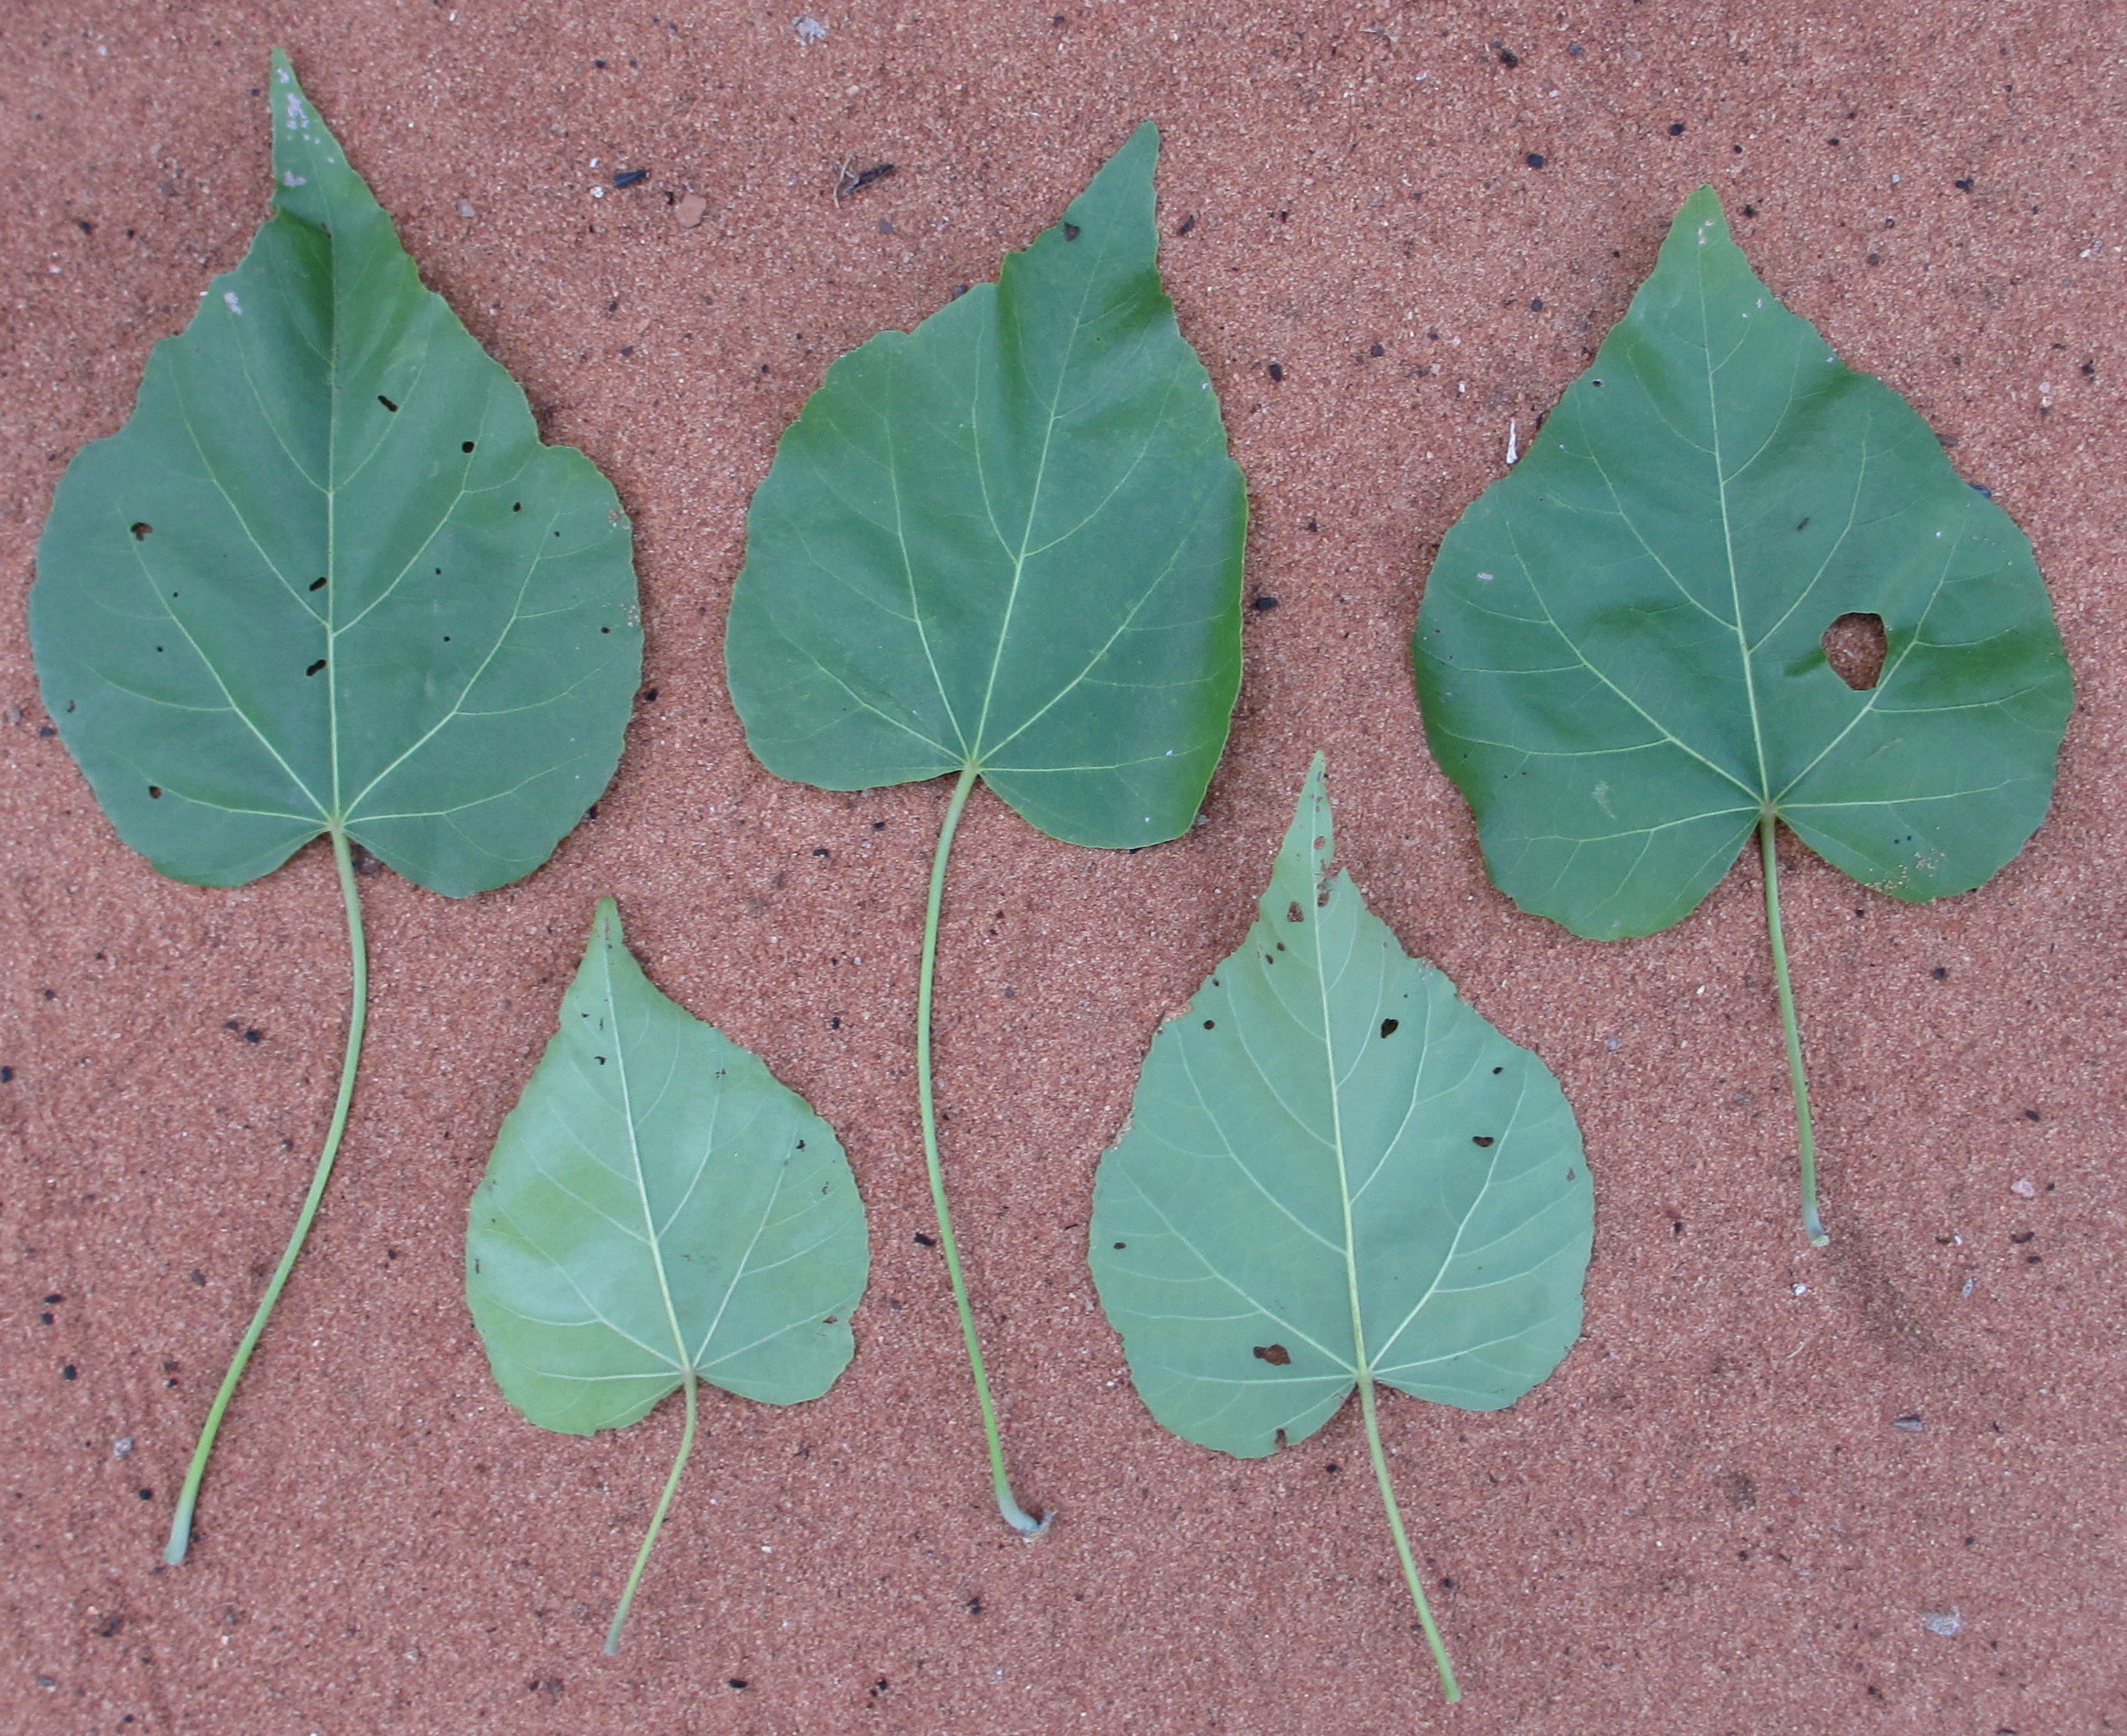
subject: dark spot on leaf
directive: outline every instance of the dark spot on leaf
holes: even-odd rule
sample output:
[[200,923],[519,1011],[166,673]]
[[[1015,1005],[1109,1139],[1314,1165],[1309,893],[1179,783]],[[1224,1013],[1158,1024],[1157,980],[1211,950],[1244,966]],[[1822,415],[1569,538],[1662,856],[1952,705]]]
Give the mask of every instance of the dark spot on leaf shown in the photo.
[[615,172],[612,177],[613,186],[617,189],[623,189],[637,184],[647,178],[650,173],[647,168]]
[[1570,1183],[1577,1179],[1577,1168],[1570,1168],[1566,1173],[1566,1179]]
[[471,440],[462,442],[462,452],[469,454],[475,451],[476,443]]
[[1874,688],[1880,677],[1888,647],[1882,616],[1871,613],[1848,613],[1837,617],[1825,631],[1821,642],[1828,664],[1850,690],[1865,690]]
[[379,393],[377,401],[389,412],[396,413],[400,406],[387,396]]
[[915,1232],[913,1239],[916,1244],[926,1247],[934,1247],[937,1245],[936,1239],[923,1232]]
[[145,521],[135,522],[130,528],[131,534],[136,540],[144,539],[152,531],[153,526]]
[[1067,242],[1077,240],[1082,231],[1080,226],[1067,221],[1062,226],[1064,237]]
[[1252,1353],[1254,1357],[1272,1365],[1281,1366],[1289,1364],[1291,1359],[1289,1351],[1281,1344],[1255,1346]]
[[1298,901],[1293,901],[1289,904],[1286,917],[1287,922],[1297,923],[1305,921],[1304,913]]
[[1503,1066],[1499,1066],[1495,1065],[1492,1070],[1493,1074],[1498,1075],[1503,1073],[1504,1070]]
[[148,788],[148,794],[151,799],[159,799],[163,794],[162,788],[151,785]]
[[313,676],[327,666],[327,660],[320,657],[306,669],[306,676]]
[[1796,524],[1795,530],[1798,533],[1805,529],[1812,521],[1810,515],[1804,515]]
[[1481,1148],[1490,1148],[1495,1142],[1495,1139],[1493,1136],[1472,1136],[1472,1143]]
[[603,1055],[598,1055],[594,1057],[599,1065],[606,1065],[608,1058]]
[[1203,1029],[1209,1030],[1215,1028],[1215,1021],[1210,1019],[1206,1019],[1203,1022]]
[[1380,1027],[1380,1036],[1385,1038],[1393,1034],[1400,1027],[1400,1022],[1392,1017],[1383,1020]]
[[512,512],[522,512],[523,504],[520,501],[513,504]]
[[329,579],[325,576],[320,576],[311,583],[308,590],[313,592],[323,588],[328,584]]
[[1124,1241],[1117,1241],[1113,1244],[1115,1250],[1122,1250],[1127,1246]]

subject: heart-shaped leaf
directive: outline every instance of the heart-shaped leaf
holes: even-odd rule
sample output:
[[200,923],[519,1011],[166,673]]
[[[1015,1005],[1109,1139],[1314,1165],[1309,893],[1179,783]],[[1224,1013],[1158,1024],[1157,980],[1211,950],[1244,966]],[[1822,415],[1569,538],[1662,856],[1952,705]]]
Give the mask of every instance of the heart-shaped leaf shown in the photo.
[[236,269],[214,280],[191,325],[152,351],[133,415],[118,433],[83,448],[62,477],[39,548],[30,628],[46,706],[121,837],[173,878],[218,886],[256,879],[320,834],[342,831],[419,885],[456,896],[503,885],[538,868],[603,789],[616,766],[641,663],[629,526],[610,486],[580,451],[542,444],[522,391],[420,278],[382,211],[277,54],[270,77],[275,211]]
[[[2026,538],[1992,499],[1958,477],[1926,423],[1883,382],[1849,368],[1750,272],[1710,189],[1700,189],[1678,215],[1651,277],[1514,468],[1471,505],[1441,544],[1413,643],[1430,747],[1473,807],[1492,878],[1518,904],[1594,939],[1648,934],[1690,913],[1758,832],[1772,895],[1776,823],[1864,885],[1911,902],[1976,888],[2020,850],[2044,814],[2070,699],[2069,676],[2052,612]],[[1834,624],[1879,625],[1881,666],[1844,678],[1826,653]],[[1807,1179],[1805,1217],[1821,1236]]]
[[220,1423],[316,1212],[348,1117],[366,1015],[367,966],[352,855],[359,844],[424,887],[457,896],[502,885],[538,868],[603,788],[616,766],[641,663],[629,528],[612,489],[580,452],[542,445],[522,392],[417,274],[381,210],[276,53],[269,78],[275,209],[236,269],[215,279],[188,327],[152,351],[133,415],[117,434],[83,448],[61,478],[38,552],[29,628],[45,705],[121,837],[174,879],[225,887],[258,878],[320,833],[332,840],[348,923],[354,1002],[334,1117],[294,1231],[210,1410],[174,1517],[167,1559],[184,1558],[199,1487]]
[[1357,1388],[1371,1453],[1404,1570],[1451,1700],[1457,1692],[1387,1480],[1376,1411],[1375,1383],[1470,1410],[1504,1408],[1547,1378],[1578,1337],[1592,1231],[1592,1190],[1575,1120],[1551,1072],[1461,1000],[1442,972],[1408,956],[1344,874],[1326,877],[1334,837],[1318,754],[1250,932],[1152,1044],[1125,1133],[1100,1164],[1091,1233],[1091,1263],[1103,1307],[1123,1340],[1135,1387],[1162,1425],[1189,1440],[1243,1457],[1262,1457],[1321,1428]]
[[1157,271],[1153,174],[1158,139],[1148,122],[1098,173],[1058,225],[1005,261],[997,285],[977,285],[907,334],[885,331],[836,363],[784,439],[749,510],[747,557],[734,591],[726,643],[731,688],[753,751],[776,774],[839,790],[958,775],[934,860],[919,978],[917,1067],[927,1169],[1002,1514],[1023,1533],[1040,1529],[1011,1496],[938,1163],[930,1065],[930,1004],[946,861],[963,807],[978,779],[1045,832],[1076,844],[1130,848],[1176,837],[1191,825],[1224,742],[1239,675],[1239,593],[1246,503],[1206,373],[1181,333]]
[[676,1389],[685,1392],[683,1441],[613,1620],[606,1649],[614,1649],[639,1577],[684,1469],[695,1432],[698,1382],[760,1402],[788,1405],[825,1393],[854,1354],[849,1315],[863,1295],[869,1265],[864,1213],[847,1160],[831,1128],[756,1057],[658,992],[627,950],[613,900],[601,900],[583,961],[562,1004],[558,1029],[501,1131],[471,1208],[467,1255],[467,1298],[498,1383],[512,1404],[539,1427],[578,1435],[633,1424]]

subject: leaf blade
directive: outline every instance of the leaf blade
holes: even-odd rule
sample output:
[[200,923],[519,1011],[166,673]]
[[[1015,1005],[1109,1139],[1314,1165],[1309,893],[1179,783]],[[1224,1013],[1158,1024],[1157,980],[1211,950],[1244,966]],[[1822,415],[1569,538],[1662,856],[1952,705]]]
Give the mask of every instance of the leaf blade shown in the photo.
[[[2025,538],[1998,506],[1958,478],[1920,416],[1884,383],[1848,368],[1752,274],[1707,188],[1679,212],[1655,272],[1516,468],[1480,496],[1442,544],[1413,643],[1421,702],[1436,757],[1473,806],[1495,881],[1522,906],[1594,938],[1648,933],[1682,918],[1724,875],[1768,809],[1833,864],[1872,888],[1912,901],[1972,889],[2016,854],[2044,816],[2070,693],[2057,628]],[[1857,694],[1830,670],[1820,640],[1829,622],[1850,612],[1881,616],[1889,652],[1876,686]]]
[[909,334],[883,333],[839,360],[789,430],[749,511],[747,560],[734,591],[726,656],[733,695],[756,757],[779,775],[835,790],[926,780],[971,766],[1029,822],[1065,841],[1124,848],[1177,836],[1191,823],[1223,744],[1239,676],[1240,552],[1246,499],[1202,366],[1180,334],[1156,268],[1152,175],[1158,134],[1148,123],[1101,170],[1057,225]]
[[1102,1160],[1096,1184],[1091,1263],[1104,1309],[1123,1338],[1135,1383],[1162,1425],[1195,1443],[1258,1458],[1321,1426],[1365,1378],[1466,1409],[1499,1409],[1547,1377],[1579,1334],[1581,1279],[1592,1238],[1592,1193],[1570,1109],[1543,1064],[1486,1025],[1434,968],[1409,958],[1344,875],[1326,875],[1334,838],[1318,756],[1248,937],[1154,1040],[1125,1133]]
[[229,886],[267,872],[310,837],[339,826],[417,883],[456,896],[505,883],[538,867],[612,776],[641,663],[629,532],[610,487],[579,452],[542,445],[521,391],[414,271],[389,222],[277,54],[272,74],[276,208],[236,269],[215,280],[191,324],[152,352],[134,414],[117,434],[83,448],[61,481],[39,550],[31,632],[46,704],[121,835],[173,878]]
[[869,1269],[862,1209],[846,1160],[831,1130],[749,1052],[661,995],[628,951],[613,901],[601,900],[582,964],[563,1003],[559,1027],[501,1131],[469,1215],[467,1294],[497,1380],[513,1404],[537,1425],[576,1435],[628,1425],[680,1387],[686,1371],[740,1397],[779,1405],[818,1397],[832,1384],[855,1351],[848,1315],[861,1296]]

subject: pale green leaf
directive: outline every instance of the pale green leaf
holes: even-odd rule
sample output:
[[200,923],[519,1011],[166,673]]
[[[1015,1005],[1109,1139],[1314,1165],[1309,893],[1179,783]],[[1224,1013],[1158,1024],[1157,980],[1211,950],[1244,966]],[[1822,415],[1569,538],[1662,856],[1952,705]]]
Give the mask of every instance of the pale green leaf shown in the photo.
[[270,76],[275,211],[236,269],[214,280],[189,326],[152,352],[133,415],[118,434],[83,448],[62,478],[39,550],[30,628],[46,706],[121,837],[173,878],[225,886],[257,878],[320,832],[343,831],[418,884],[456,896],[505,884],[538,867],[602,790],[616,765],[641,663],[629,528],[611,488],[580,452],[542,444],[523,393],[418,276],[382,212],[277,54]]
[[467,1297],[496,1381],[510,1403],[538,1426],[576,1435],[633,1424],[677,1389],[685,1397],[682,1440],[612,1620],[605,1648],[613,1651],[695,1439],[699,1383],[765,1403],[793,1404],[824,1394],[854,1354],[849,1315],[861,1298],[869,1269],[865,1216],[848,1162],[831,1128],[754,1055],[658,992],[627,950],[613,900],[601,900],[583,961],[562,1004],[558,1029],[500,1133],[471,1207],[467,1245]]
[[[2070,699],[2070,680],[2051,609],[2026,539],[1998,505],[1957,477],[1926,424],[1883,382],[1848,368],[1752,274],[1708,188],[1679,213],[1652,276],[1514,469],[1478,499],[1441,545],[1413,642],[1428,743],[1473,807],[1493,879],[1518,904],[1594,939],[1644,934],[1679,921],[1723,876],[1763,817],[1775,818],[1825,859],[1875,890],[1916,901],[1977,887],[2018,851],[2044,814]],[[1822,636],[1845,614],[1880,616],[1887,652],[1874,686],[1853,690],[1826,662]]]
[[726,646],[732,690],[755,753],[777,775],[839,790],[887,785],[970,768],[1032,824],[1073,843],[1131,847],[1177,836],[1191,823],[1224,743],[1239,673],[1239,593],[1246,500],[1206,372],[1180,332],[1156,268],[1153,177],[1158,134],[1148,123],[1104,167],[1057,225],[1004,262],[998,283],[976,285],[907,334],[885,331],[836,362],[784,437],[750,509],[746,560],[734,591]]
[[1106,1315],[1121,1335],[1136,1387],[1161,1424],[1188,1440],[1244,1457],[1262,1456],[1315,1432],[1367,1380],[1470,1411],[1503,1408],[1547,1377],[1577,1338],[1592,1230],[1592,1189],[1572,1113],[1548,1069],[1464,1003],[1442,971],[1409,956],[1343,873],[1327,877],[1334,837],[1318,756],[1248,937],[1154,1038],[1124,1135],[1101,1162],[1090,1236],[1092,1270]]
[[470,1211],[467,1294],[498,1382],[512,1403],[538,1426],[576,1435],[632,1424],[693,1376],[744,1397],[783,1405],[817,1397],[833,1383],[854,1351],[848,1315],[862,1294],[869,1266],[863,1212],[847,1161],[831,1130],[754,1055],[658,992],[627,950],[614,902],[601,900],[585,958],[562,1005],[559,1027],[501,1131]]

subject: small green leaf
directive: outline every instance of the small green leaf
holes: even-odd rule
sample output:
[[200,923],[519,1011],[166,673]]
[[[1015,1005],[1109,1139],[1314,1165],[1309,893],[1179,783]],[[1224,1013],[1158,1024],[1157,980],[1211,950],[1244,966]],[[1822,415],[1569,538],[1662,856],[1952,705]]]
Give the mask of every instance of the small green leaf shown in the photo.
[[[2018,851],[2044,814],[2071,694],[2058,633],[2026,539],[1998,505],[1957,477],[1926,424],[1888,386],[1848,368],[1750,272],[1710,189],[1700,189],[1678,215],[1652,276],[1515,467],[1476,501],[1442,543],[1413,641],[1428,738],[1436,757],[1473,805],[1493,878],[1516,903],[1593,939],[1647,934],[1681,919],[1726,873],[1764,816],[1774,816],[1825,859],[1871,888],[1913,902],[1977,887]],[[1826,661],[1823,635],[1848,614],[1880,616],[1887,652],[1874,686],[1853,690]]]
[[[1136,1388],[1163,1425],[1194,1443],[1255,1458],[1318,1430],[1358,1388],[1384,1496],[1421,1620],[1433,1632],[1386,1479],[1374,1413],[1374,1383],[1471,1411],[1501,1409],[1545,1379],[1578,1337],[1592,1231],[1592,1191],[1574,1117],[1550,1071],[1462,1002],[1439,970],[1409,957],[1343,873],[1326,879],[1334,836],[1318,754],[1250,933],[1152,1044],[1125,1134],[1101,1162],[1095,1192],[1090,1259],[1102,1305],[1123,1340]],[[1451,1699],[1453,1677],[1434,1641]]]
[[[1413,638],[1417,681],[1431,751],[1471,804],[1492,879],[1518,904],[1593,939],[1647,935],[1694,910],[1756,831],[1798,1129],[1803,1228],[1820,1243],[1814,1140],[1778,903],[1776,825],[1866,886],[1910,902],[1974,889],[2017,853],[2045,814],[2072,693],[2058,632],[2027,540],[1991,498],[1959,478],[1923,420],[1883,382],[1849,368],[1750,271],[1710,188],[1701,188],[1676,217],[1652,276],[1514,468],[1474,503],[1442,543]],[[1835,625],[1880,633],[1880,666],[1852,685],[1826,654]]]
[[634,1423],[676,1389],[687,1394],[687,1435],[611,1629],[613,1642],[691,1445],[697,1381],[760,1402],[788,1405],[824,1394],[852,1358],[850,1315],[869,1274],[865,1217],[849,1165],[832,1130],[757,1058],[659,993],[626,948],[614,901],[601,900],[584,960],[561,1007],[559,1027],[501,1131],[471,1208],[467,1255],[468,1302],[503,1393],[534,1425],[578,1435]]
[[542,445],[522,391],[419,277],[391,226],[277,53],[270,76],[275,211],[236,269],[214,280],[191,325],[151,353],[134,414],[118,434],[83,448],[63,476],[41,542],[29,614],[45,705],[121,837],[174,879],[222,886],[254,880],[320,833],[342,830],[417,884],[457,896],[500,885],[536,869],[601,791],[616,766],[641,665],[629,527],[611,487],[579,451]]
[[1180,331],[1157,272],[1153,173],[1158,136],[1146,123],[1100,172],[1057,225],[909,334],[885,331],[836,362],[784,438],[749,512],[746,560],[734,591],[726,647],[732,690],[754,752],[777,775],[838,790],[921,780],[970,767],[1029,822],[1067,842],[1129,848],[1177,836],[1191,823],[1224,744],[1239,674],[1239,593],[1246,499],[1206,372]]
[[1193,823],[1225,738],[1239,676],[1239,596],[1247,503],[1206,373],[1180,331],[1158,273],[1154,178],[1158,135],[1146,123],[1099,172],[1057,225],[911,333],[884,332],[835,363],[784,439],[749,511],[747,558],[734,591],[726,642],[730,685],[753,751],[777,775],[839,790],[959,775],[933,858],[919,975],[917,1070],[927,1174],[1002,1517],[1025,1535],[1044,1528],[1012,1496],[939,1162],[930,1054],[931,992],[947,864],[959,818],[978,779],[1049,836],[1092,847],[1135,847],[1177,837]]

